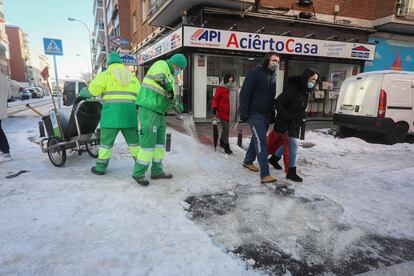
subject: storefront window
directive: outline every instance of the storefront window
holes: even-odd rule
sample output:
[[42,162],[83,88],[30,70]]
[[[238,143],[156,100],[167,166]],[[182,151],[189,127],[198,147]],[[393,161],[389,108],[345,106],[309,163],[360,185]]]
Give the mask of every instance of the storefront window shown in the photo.
[[211,105],[215,90],[220,83],[222,83],[225,73],[232,73],[235,77],[236,86],[240,88],[248,71],[252,68],[263,61],[259,58],[238,57],[220,56],[207,56],[207,95],[206,93],[207,100],[207,118],[213,118],[213,113]]
[[304,69],[310,67],[315,69],[320,75],[320,82],[318,88],[310,95],[307,110],[308,116],[319,117],[332,116],[336,107],[336,103],[340,88],[345,78],[349,77],[360,72],[360,66],[356,64],[348,64],[328,62],[319,62],[304,60],[289,60],[288,65],[288,76],[300,75]]

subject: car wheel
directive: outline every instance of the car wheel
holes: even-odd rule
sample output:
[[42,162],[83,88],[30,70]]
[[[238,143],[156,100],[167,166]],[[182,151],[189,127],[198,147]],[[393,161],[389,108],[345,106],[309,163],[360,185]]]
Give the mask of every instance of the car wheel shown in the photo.
[[408,131],[409,127],[408,124],[407,124],[403,122],[401,122],[394,124],[394,125],[390,132],[385,134],[384,137],[385,144],[386,143],[391,145],[397,143],[401,143],[405,141]]

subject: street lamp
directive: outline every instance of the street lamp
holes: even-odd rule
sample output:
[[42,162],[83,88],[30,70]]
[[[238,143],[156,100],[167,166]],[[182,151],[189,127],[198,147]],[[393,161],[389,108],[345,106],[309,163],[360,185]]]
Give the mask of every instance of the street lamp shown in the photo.
[[91,71],[91,75],[92,79],[94,77],[93,72],[93,67],[92,56],[93,58],[92,51],[92,43],[91,32],[89,28],[86,23],[80,20],[73,18],[69,17],[68,20],[69,21],[75,21],[80,23],[85,26],[88,32],[89,40],[90,55]]

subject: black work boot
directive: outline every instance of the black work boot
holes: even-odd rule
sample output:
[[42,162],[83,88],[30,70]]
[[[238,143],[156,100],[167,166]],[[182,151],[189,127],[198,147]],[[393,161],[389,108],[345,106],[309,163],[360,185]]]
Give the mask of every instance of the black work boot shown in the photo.
[[133,179],[135,179],[137,183],[143,186],[147,186],[149,185],[149,181],[142,176],[142,177],[133,176]]
[[278,157],[274,156],[276,155],[272,155],[268,160],[269,163],[277,170],[281,170],[282,168],[278,163],[278,161],[282,158]]
[[91,168],[91,172],[97,175],[104,175],[105,173],[106,172],[99,171],[97,170],[95,166]]
[[162,172],[161,174],[155,176],[151,176],[151,179],[169,179],[173,178],[173,175],[169,173]]
[[232,152],[228,143],[224,144],[224,150],[226,154],[230,154],[234,153]]
[[295,182],[301,182],[304,180],[296,174],[296,167],[290,167],[286,176],[286,178]]

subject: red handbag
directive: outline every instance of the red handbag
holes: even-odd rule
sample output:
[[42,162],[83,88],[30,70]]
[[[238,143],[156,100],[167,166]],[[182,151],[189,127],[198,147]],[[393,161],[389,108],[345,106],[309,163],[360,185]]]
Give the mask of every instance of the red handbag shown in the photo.
[[277,133],[273,128],[267,136],[267,141],[268,151],[269,155],[270,155],[274,154],[279,147],[283,145],[284,147],[283,160],[286,174],[288,172],[289,166],[289,137],[288,133],[283,134]]

